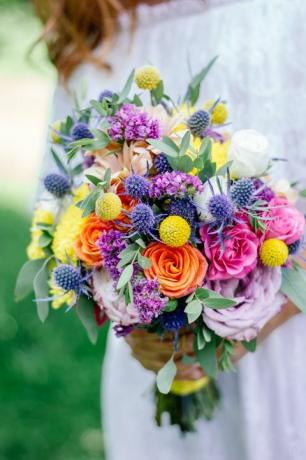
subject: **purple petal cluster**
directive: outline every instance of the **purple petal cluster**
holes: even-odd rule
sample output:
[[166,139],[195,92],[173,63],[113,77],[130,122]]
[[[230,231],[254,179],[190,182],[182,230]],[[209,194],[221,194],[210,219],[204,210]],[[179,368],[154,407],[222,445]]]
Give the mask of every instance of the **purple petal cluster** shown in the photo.
[[143,279],[139,281],[136,281],[133,287],[134,303],[135,308],[139,312],[140,322],[146,324],[150,324],[154,318],[158,316],[164,308],[167,302],[168,302],[168,298],[161,296],[159,292],[157,280],[151,280]]
[[254,198],[262,200],[269,202],[273,199],[275,195],[271,188],[265,185],[263,181],[259,179],[254,179],[253,184],[255,188],[256,191],[254,195]]
[[129,141],[144,140],[148,138],[157,139],[161,137],[161,129],[158,120],[150,118],[146,112],[140,111],[134,104],[124,104],[116,114],[115,116],[109,117],[110,128],[109,129],[109,134],[114,141]]
[[126,241],[122,238],[122,233],[116,230],[111,230],[102,234],[97,241],[97,245],[100,250],[103,260],[103,264],[104,268],[108,271],[113,280],[118,280],[120,276],[120,271],[117,267],[120,260],[120,253],[125,249],[127,245]]
[[201,192],[204,190],[204,186],[200,179],[196,176],[190,175],[186,173],[179,171],[173,171],[171,172],[167,172],[163,174],[155,176],[152,180],[150,184],[149,191],[149,196],[152,198],[160,198],[163,196],[173,196],[182,197],[187,194],[189,195],[193,195],[197,192]]

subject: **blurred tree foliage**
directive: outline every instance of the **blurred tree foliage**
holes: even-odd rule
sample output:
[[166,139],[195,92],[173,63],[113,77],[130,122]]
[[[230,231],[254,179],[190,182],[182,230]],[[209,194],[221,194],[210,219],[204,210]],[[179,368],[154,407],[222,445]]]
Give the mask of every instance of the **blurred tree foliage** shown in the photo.
[[100,409],[99,404],[100,370],[105,347],[106,330],[102,328],[97,346],[91,345],[73,310],[66,314],[64,310],[53,311],[45,324],[41,324],[37,317],[34,304],[31,298],[19,304],[14,304],[13,293],[16,275],[25,258],[25,247],[28,241],[29,219],[7,207],[1,206],[0,211],[0,236],[1,246],[0,269],[0,347],[1,365],[0,390],[1,412],[0,441],[0,460],[99,460],[103,459],[102,435],[100,431]]

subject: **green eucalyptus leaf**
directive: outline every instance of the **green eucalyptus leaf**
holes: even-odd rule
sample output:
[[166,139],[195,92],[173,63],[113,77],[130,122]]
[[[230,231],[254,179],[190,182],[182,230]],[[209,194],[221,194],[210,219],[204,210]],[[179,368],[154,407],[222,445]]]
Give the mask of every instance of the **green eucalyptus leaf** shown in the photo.
[[207,343],[206,344],[204,348],[200,350],[196,348],[195,351],[196,357],[199,363],[204,371],[208,376],[213,378],[216,376],[217,372],[217,366],[216,345],[215,340],[211,340],[211,342]]
[[131,253],[131,252],[135,254],[136,250],[137,252],[139,248],[137,244],[133,243],[133,244],[128,245],[125,249],[120,252],[119,257],[121,258],[125,257],[126,254]]
[[218,56],[215,56],[202,70],[193,77],[188,87],[187,92],[184,99],[185,101],[189,101],[191,105],[195,105],[199,97],[199,96],[201,85],[204,80],[217,59],[218,59]]
[[35,301],[38,315],[39,319],[43,322],[45,321],[49,313],[49,301],[47,300],[49,296],[49,286],[48,282],[49,276],[48,264],[51,258],[50,256],[48,259],[46,259],[34,278],[33,285],[35,296]]
[[117,285],[117,289],[121,289],[123,287],[129,282],[132,277],[133,273],[133,265],[131,264],[127,266],[126,266],[122,272],[118,281]]
[[108,112],[105,109],[102,103],[99,102],[95,100],[91,100],[90,103],[93,108],[102,116],[107,116]]
[[167,394],[170,392],[173,381],[175,377],[177,371],[176,366],[174,362],[174,356],[172,355],[170,359],[159,371],[157,375],[157,379],[156,381],[158,390],[163,394]]
[[163,311],[166,312],[171,312],[175,310],[176,310],[176,309],[178,305],[178,301],[175,299],[169,299]]
[[86,177],[90,182],[96,186],[101,182],[101,179],[95,176],[91,175],[87,174],[89,175],[86,175]]
[[53,239],[52,235],[46,232],[43,232],[39,238],[39,245],[41,248],[45,248],[45,247],[49,246]]
[[78,299],[76,305],[76,311],[81,322],[85,328],[87,332],[90,341],[94,344],[97,342],[98,334],[98,330],[94,314],[94,306],[92,301],[82,294]]
[[304,313],[306,313],[306,271],[300,267],[293,269],[282,268],[282,280],[281,291]]
[[159,104],[163,97],[164,93],[164,85],[162,80],[161,79],[158,85],[155,89],[151,91],[151,93],[156,104]]
[[179,155],[182,156],[184,156],[186,153],[190,145],[191,136],[190,131],[187,131],[184,135],[181,142],[180,147]]
[[151,145],[155,148],[159,150],[164,153],[170,157],[177,157],[179,151],[177,146],[176,145],[176,149],[165,142],[153,139],[149,139],[148,142]]
[[235,301],[231,299],[219,298],[208,298],[203,301],[206,307],[214,309],[224,309],[233,307],[237,304],[236,303]]
[[46,259],[37,259],[35,260],[28,260],[22,267],[18,275],[17,279],[14,293],[15,301],[18,302],[23,299],[33,291],[33,285],[34,279],[36,275],[43,265]]
[[197,346],[198,350],[202,350],[205,346],[206,345],[206,341],[203,333],[203,329],[199,328],[197,331],[196,339],[197,341]]
[[221,167],[217,170],[216,175],[219,176],[226,176],[227,174],[227,172],[230,168],[233,162],[231,161],[229,161],[226,163]]
[[201,314],[203,309],[203,306],[201,302],[197,299],[193,300],[186,305],[185,310],[184,310],[188,317],[188,321],[189,323],[193,323]]
[[146,248],[146,244],[142,238],[138,238],[135,242],[137,245],[144,249]]
[[122,103],[127,97],[131,89],[134,79],[135,70],[133,69],[128,78],[119,96],[118,104]]
[[77,203],[76,206],[83,210],[83,215],[81,216],[86,217],[92,213],[95,209],[95,204],[97,200],[101,194],[101,190],[95,190],[89,194],[85,199]]
[[68,171],[62,160],[61,160],[59,156],[53,148],[50,149],[51,153],[51,154],[59,170],[67,176],[69,175],[68,172]]
[[137,258],[138,264],[139,264],[141,268],[145,270],[150,268],[152,265],[152,263],[150,259],[144,256],[139,253],[138,254]]
[[135,252],[131,251],[122,256],[122,258],[120,254],[120,260],[117,266],[118,268],[122,268],[129,263],[130,263],[135,256]]

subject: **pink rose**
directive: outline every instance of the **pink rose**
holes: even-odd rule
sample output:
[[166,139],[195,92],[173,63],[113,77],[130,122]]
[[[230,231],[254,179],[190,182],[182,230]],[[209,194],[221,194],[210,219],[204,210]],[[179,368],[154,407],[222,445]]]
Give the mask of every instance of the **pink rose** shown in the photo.
[[204,243],[204,254],[209,259],[210,263],[209,271],[207,276],[209,280],[222,280],[234,278],[238,279],[242,278],[255,268],[257,261],[257,253],[259,242],[257,237],[247,224],[240,223],[232,227],[223,231],[224,242],[222,247],[217,235],[212,235],[208,233],[208,228],[205,226],[200,229],[200,234],[201,238]]
[[305,227],[305,219],[302,213],[301,213],[292,205],[289,202],[286,197],[275,197],[270,202],[268,207],[272,207],[266,215],[269,219],[267,222],[267,231],[265,237],[266,239],[271,238],[276,238],[282,240],[287,244],[293,243],[300,239],[304,233]]

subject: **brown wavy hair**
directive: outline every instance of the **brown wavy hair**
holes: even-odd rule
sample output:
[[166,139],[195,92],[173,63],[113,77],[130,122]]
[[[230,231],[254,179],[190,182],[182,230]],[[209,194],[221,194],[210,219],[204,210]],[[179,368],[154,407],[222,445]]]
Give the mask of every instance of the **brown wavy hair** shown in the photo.
[[[111,48],[118,30],[118,16],[124,10],[130,12],[130,20],[131,33],[136,27],[136,7],[142,0],[33,0],[36,12],[44,24],[44,30],[38,41],[45,41],[47,45],[50,59],[54,63],[62,77],[66,80],[77,65],[84,61],[91,62],[108,70],[107,55]],[[100,55],[94,55],[93,50],[102,42]]]

